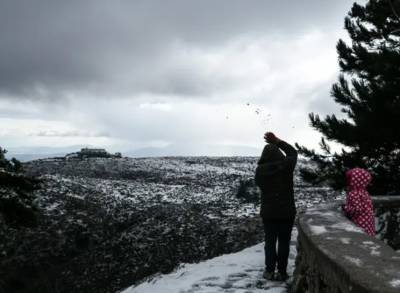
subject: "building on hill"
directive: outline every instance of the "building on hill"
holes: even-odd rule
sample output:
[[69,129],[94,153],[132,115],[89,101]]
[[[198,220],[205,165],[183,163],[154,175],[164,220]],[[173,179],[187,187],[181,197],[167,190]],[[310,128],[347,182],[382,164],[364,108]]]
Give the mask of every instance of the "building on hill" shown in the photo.
[[89,148],[82,148],[79,154],[82,157],[110,157],[111,155],[105,149]]
[[82,148],[79,152],[71,153],[70,153],[65,156],[65,160],[74,159],[95,158],[121,158],[122,154],[119,152],[112,154],[108,152],[104,149],[96,148]]

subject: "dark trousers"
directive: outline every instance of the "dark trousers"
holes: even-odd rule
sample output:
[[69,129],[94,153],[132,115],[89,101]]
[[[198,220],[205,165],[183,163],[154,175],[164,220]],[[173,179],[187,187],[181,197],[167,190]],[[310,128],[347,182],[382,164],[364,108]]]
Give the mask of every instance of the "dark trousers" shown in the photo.
[[[282,274],[286,273],[286,268],[287,268],[289,252],[290,245],[291,233],[294,223],[294,219],[280,220],[275,220],[263,219],[265,235],[265,264],[267,272],[274,272],[277,264],[278,271]],[[278,248],[277,246],[278,241]]]

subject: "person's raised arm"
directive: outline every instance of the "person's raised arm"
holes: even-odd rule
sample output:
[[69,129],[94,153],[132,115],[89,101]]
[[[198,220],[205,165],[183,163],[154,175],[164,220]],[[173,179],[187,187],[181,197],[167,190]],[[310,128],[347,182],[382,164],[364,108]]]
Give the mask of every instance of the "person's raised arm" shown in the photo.
[[286,156],[286,160],[290,162],[294,166],[296,165],[297,161],[298,154],[296,149],[292,146],[286,142],[282,140],[280,140],[278,144],[278,147],[284,152]]
[[284,152],[286,156],[285,161],[294,168],[297,162],[297,160],[298,154],[296,149],[292,146],[286,142],[278,138],[271,132],[267,132],[264,136],[266,142],[271,143],[276,145]]

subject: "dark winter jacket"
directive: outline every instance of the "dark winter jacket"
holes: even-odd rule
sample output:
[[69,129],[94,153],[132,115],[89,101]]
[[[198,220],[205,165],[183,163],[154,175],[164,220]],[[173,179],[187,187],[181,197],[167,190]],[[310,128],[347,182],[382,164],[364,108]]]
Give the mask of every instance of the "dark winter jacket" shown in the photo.
[[[270,144],[266,145],[257,166],[255,180],[262,193],[261,198],[261,209],[260,214],[265,219],[291,219],[295,217],[296,211],[294,200],[293,179],[293,175],[297,160],[297,151],[289,144],[283,141],[279,141],[278,145]],[[282,154],[281,149],[285,153],[286,157]]]

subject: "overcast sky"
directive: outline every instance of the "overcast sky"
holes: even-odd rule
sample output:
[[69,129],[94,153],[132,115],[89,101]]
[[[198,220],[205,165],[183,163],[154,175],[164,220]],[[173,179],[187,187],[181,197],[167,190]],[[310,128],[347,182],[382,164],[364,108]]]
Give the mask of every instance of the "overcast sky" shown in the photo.
[[320,135],[309,127],[308,113],[330,114],[339,112],[328,92],[339,73],[335,46],[339,38],[346,37],[342,21],[354,2],[347,0],[277,0],[231,0],[111,0],[0,0],[0,146],[8,148],[48,146],[88,145],[123,151],[152,146],[180,145],[180,151],[175,154],[196,153],[192,145],[203,146],[212,154],[212,145],[238,145],[259,148],[263,146],[263,133],[270,129],[287,141],[315,147]]

